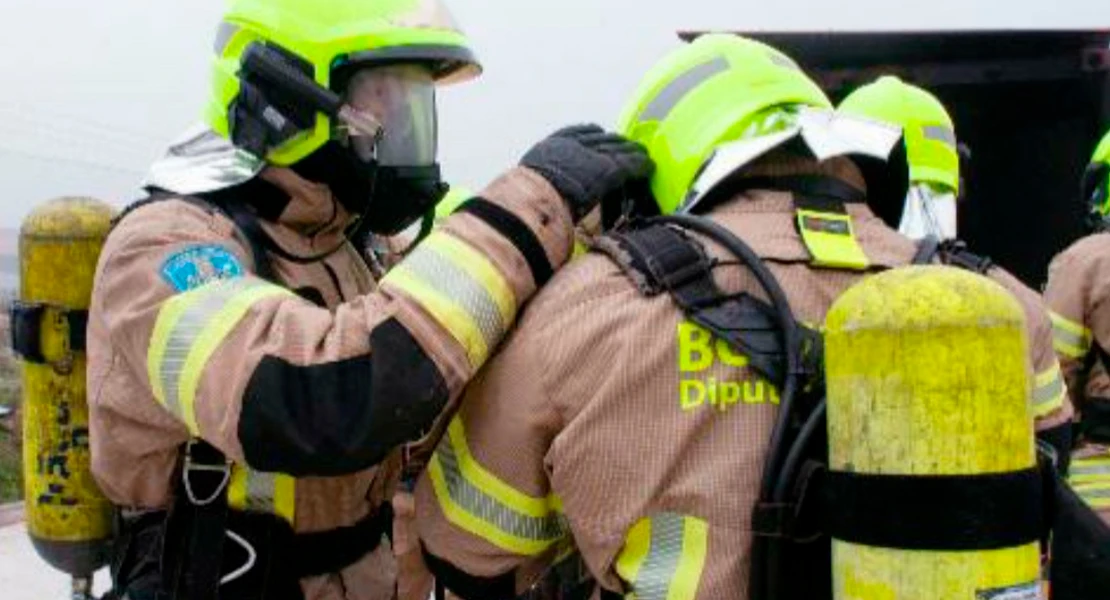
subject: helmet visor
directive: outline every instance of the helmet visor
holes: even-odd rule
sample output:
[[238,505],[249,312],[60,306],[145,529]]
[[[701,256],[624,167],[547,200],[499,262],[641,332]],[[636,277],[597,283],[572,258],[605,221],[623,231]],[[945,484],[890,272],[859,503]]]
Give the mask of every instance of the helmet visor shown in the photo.
[[406,64],[374,67],[362,69],[353,75],[347,87],[346,104],[356,111],[370,115],[380,124],[381,128],[377,135],[369,135],[360,128],[339,124],[338,140],[348,146],[364,162],[374,161],[383,166],[427,166],[435,163],[437,148],[437,119],[435,101],[435,86],[432,72],[422,65]]

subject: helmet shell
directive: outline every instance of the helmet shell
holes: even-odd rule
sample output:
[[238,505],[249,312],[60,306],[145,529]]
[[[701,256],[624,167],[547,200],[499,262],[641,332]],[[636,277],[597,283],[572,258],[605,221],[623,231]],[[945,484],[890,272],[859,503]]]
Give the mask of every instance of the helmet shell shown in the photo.
[[953,120],[940,100],[924,89],[907,83],[894,76],[884,76],[872,83],[858,89],[843,100],[837,109],[845,113],[888,123],[902,127],[911,183],[932,183],[958,194],[960,183],[960,162]]
[[657,166],[651,180],[652,190],[662,212],[669,215],[680,208],[698,172],[719,145],[740,138],[759,115],[776,106],[803,105],[831,108],[831,104],[819,87],[805,75],[792,59],[770,46],[736,35],[713,34],[703,36],[671,53],[650,70],[623,111],[618,127],[621,133],[645,146]]
[[[240,90],[238,74],[245,51],[253,42],[266,42],[277,46],[303,63],[321,87],[332,87],[332,79],[337,68],[360,64],[419,62],[429,64],[438,82],[445,83],[470,79],[482,72],[468,41],[440,0],[330,0],[323,2],[308,0],[230,0],[216,37],[210,96],[204,115],[206,123],[219,135],[230,138],[229,110]],[[271,164],[288,165],[297,162],[327,142],[331,134],[330,117],[317,113],[315,126],[272,150],[266,158]]]

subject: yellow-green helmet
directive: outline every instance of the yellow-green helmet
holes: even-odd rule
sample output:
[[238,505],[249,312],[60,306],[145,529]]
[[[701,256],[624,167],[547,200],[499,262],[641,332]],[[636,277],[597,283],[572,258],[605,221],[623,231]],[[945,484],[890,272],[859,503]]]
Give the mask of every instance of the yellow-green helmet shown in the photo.
[[1110,224],[1110,131],[1102,139],[1098,145],[1083,176],[1082,187],[1083,200],[1088,204],[1090,215],[1090,225],[1099,229],[1103,229]]
[[624,110],[618,126],[619,132],[645,146],[657,166],[651,181],[652,190],[662,212],[667,215],[681,208],[696,175],[718,146],[741,137],[761,114],[774,107],[788,105],[806,105],[831,109],[831,104],[819,87],[804,74],[792,59],[770,46],[735,35],[713,34],[703,36],[667,56],[649,72]]
[[[206,123],[221,136],[230,137],[229,111],[240,92],[239,72],[244,54],[252,42],[263,42],[278,48],[302,65],[308,75],[323,88],[334,88],[333,76],[338,69],[354,65],[417,63],[429,65],[437,81],[448,82],[469,79],[480,73],[480,67],[469,47],[469,42],[439,0],[229,0],[227,11],[217,33],[211,95],[205,114]],[[331,118],[317,112],[314,125],[270,151],[266,158],[271,164],[290,165],[307,156],[328,141],[332,132]]]
[[958,194],[960,183],[960,163],[953,121],[943,104],[931,93],[919,87],[906,83],[894,76],[884,76],[872,83],[858,89],[843,100],[838,108],[841,112],[892,124],[902,128],[911,183],[927,182],[941,186]]

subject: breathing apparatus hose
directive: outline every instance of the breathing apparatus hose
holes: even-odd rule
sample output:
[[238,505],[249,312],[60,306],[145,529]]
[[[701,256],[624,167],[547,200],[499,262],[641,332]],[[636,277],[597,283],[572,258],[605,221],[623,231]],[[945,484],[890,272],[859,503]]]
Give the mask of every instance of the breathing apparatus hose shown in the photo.
[[[711,220],[689,215],[675,214],[656,218],[657,222],[670,223],[706,235],[738,258],[748,267],[767,294],[778,318],[786,351],[786,375],[782,388],[779,410],[770,438],[767,456],[763,468],[757,505],[774,502],[776,489],[785,489],[789,482],[783,470],[791,445],[788,436],[800,380],[804,374],[800,352],[800,330],[784,292],[774,276],[755,252],[736,235]],[[757,534],[752,541],[751,587],[748,594],[752,600],[771,600],[775,598],[775,574],[780,552],[778,540]],[[801,449],[795,451],[794,463],[799,460]]]

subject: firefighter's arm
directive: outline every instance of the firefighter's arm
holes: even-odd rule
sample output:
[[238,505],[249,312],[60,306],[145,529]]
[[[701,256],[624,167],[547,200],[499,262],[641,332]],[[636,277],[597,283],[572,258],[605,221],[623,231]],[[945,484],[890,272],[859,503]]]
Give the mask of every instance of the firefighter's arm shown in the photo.
[[1018,297],[1026,314],[1029,347],[1033,374],[1031,398],[1037,437],[1055,450],[1061,472],[1066,472],[1073,445],[1072,434],[1072,423],[1075,413],[1054,346],[1054,333],[1048,310],[1041,297],[1024,287],[1028,293]]
[[1038,431],[1051,429],[1069,421],[1073,413],[1067,394],[1067,387],[1054,348],[1054,333],[1047,306],[1041,297],[1009,273],[997,271],[997,280],[1013,294],[1021,306],[1025,317],[1030,361],[1033,379],[1032,384],[1031,403]]
[[1088,320],[1091,313],[1092,292],[1093,288],[1090,278],[1097,275],[1096,266],[1088,257],[1072,248],[1056,257],[1050,265],[1044,295],[1045,302],[1048,307],[1053,331],[1053,345],[1073,404],[1079,407],[1084,391],[1079,380],[1084,361],[1091,348],[1092,336]]
[[[243,248],[229,234],[208,229],[197,215],[154,231],[123,227],[115,235],[127,237],[107,251],[97,287],[105,299],[107,326],[133,368],[147,375],[153,397],[194,435],[206,439],[232,458],[257,470],[301,476],[347,474],[373,465],[398,445],[417,438],[482,365],[513,322],[518,308],[570,253],[572,222],[564,202],[546,181],[526,169],[514,170],[490,186],[474,209],[453,216],[383,280],[380,290],[342,304],[332,313],[250,273]],[[174,283],[188,278],[189,260],[210,268],[211,258],[229,269],[228,278],[193,287]]]
[[553,562],[567,541],[558,499],[551,493],[544,462],[557,420],[542,383],[544,366],[536,360],[533,343],[528,340],[531,328],[527,318],[491,363],[469,387],[416,488],[417,525],[428,568],[446,588],[466,600],[510,599],[527,590]]

